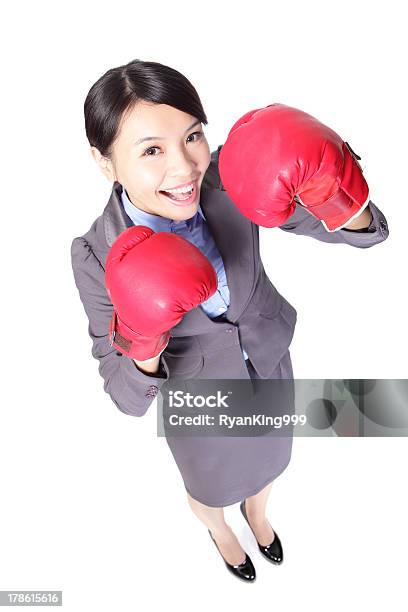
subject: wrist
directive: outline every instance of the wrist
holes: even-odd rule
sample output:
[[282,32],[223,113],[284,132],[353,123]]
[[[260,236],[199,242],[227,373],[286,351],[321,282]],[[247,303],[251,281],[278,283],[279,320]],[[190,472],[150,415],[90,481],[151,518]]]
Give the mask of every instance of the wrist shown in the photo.
[[140,361],[133,358],[133,360],[137,368],[143,372],[149,374],[153,374],[158,373],[159,369],[160,361],[160,354],[153,358],[144,361]]
[[368,206],[363,211],[358,217],[343,227],[352,230],[358,230],[367,228],[370,224],[373,218],[372,214]]

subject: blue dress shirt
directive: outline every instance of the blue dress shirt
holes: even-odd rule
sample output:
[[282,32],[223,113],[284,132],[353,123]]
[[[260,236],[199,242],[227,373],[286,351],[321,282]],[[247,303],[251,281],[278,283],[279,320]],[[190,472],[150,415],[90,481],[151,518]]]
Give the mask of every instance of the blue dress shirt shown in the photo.
[[[200,205],[195,215],[191,219],[176,221],[144,211],[134,205],[129,199],[126,191],[122,185],[121,200],[126,213],[134,225],[146,225],[156,232],[169,232],[178,234],[198,247],[209,260],[217,273],[218,283],[217,291],[200,306],[210,318],[216,318],[226,311],[230,303],[230,294],[222,258],[209,230],[205,217]],[[249,357],[241,346],[244,359]]]

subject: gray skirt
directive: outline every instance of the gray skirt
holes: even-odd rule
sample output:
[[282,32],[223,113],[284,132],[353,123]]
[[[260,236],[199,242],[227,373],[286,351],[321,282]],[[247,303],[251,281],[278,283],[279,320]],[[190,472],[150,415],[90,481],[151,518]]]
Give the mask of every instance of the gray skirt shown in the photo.
[[[223,507],[237,503],[248,497],[256,494],[283,472],[289,463],[291,457],[293,436],[288,435],[284,436],[228,437],[179,437],[166,435],[166,440],[180,472],[186,491],[196,500],[210,507]],[[272,379],[294,379],[289,349],[287,351],[270,377]],[[249,359],[245,361],[250,379],[260,378]]]

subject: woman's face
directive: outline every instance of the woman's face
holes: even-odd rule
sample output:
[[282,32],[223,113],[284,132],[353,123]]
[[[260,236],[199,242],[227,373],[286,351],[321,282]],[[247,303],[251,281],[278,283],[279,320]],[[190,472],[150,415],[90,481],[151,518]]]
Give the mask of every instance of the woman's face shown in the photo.
[[[95,159],[109,180],[119,182],[126,190],[130,200],[137,207],[147,212],[175,220],[184,220],[193,217],[198,209],[200,189],[203,178],[210,162],[210,150],[201,123],[194,117],[168,105],[140,102],[123,117],[116,140],[113,145],[111,159],[104,158],[93,146],[92,151]],[[186,203],[175,200],[160,192],[191,184],[194,186],[193,196]],[[175,193],[173,197],[186,198],[187,193]]]

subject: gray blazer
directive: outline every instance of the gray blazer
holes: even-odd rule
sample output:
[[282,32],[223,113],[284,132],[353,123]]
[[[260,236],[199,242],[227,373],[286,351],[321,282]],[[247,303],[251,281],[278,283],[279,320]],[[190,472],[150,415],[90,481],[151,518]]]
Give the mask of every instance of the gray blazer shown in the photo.
[[[224,263],[231,299],[223,321],[212,320],[199,306],[188,312],[179,324],[172,328],[170,342],[160,358],[160,371],[151,376],[140,371],[132,360],[109,345],[108,330],[113,308],[106,291],[104,281],[105,261],[109,250],[116,238],[132,223],[121,206],[121,185],[115,182],[108,202],[102,214],[95,220],[87,233],[72,240],[71,255],[75,282],[89,322],[88,332],[92,340],[92,356],[99,361],[99,372],[104,381],[104,389],[118,408],[128,415],[143,416],[161,387],[170,377],[185,378],[200,377],[200,372],[209,370],[203,366],[209,363],[226,378],[249,378],[248,372],[241,350],[241,342],[260,378],[269,378],[291,343],[297,318],[297,311],[277,290],[266,275],[259,253],[259,227],[242,215],[224,190],[218,172],[218,156],[222,145],[211,154],[211,161],[201,186],[200,203],[213,237]],[[342,243],[361,248],[367,248],[384,241],[388,236],[387,222],[381,211],[370,201],[369,205],[373,218],[368,229],[356,231],[344,229],[330,233],[325,230],[322,223],[298,205],[294,213],[279,229],[330,243]]]

